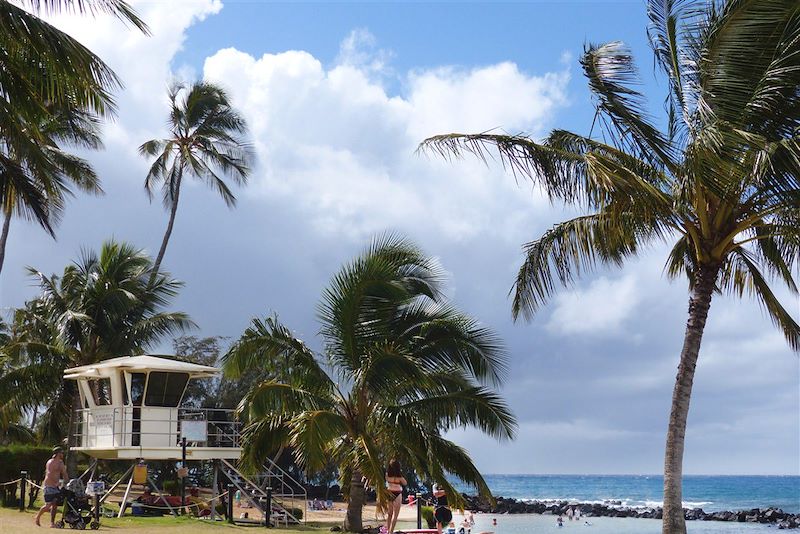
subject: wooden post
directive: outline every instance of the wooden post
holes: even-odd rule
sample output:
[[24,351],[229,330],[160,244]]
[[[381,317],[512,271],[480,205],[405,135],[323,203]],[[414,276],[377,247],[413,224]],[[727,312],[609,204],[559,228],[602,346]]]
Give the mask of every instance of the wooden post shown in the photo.
[[27,476],[27,471],[20,471],[20,487],[19,510],[20,512],[24,512],[25,508],[25,496]]
[[234,484],[228,484],[227,487],[228,494],[227,495],[227,502],[228,522],[232,524],[234,523],[233,516],[233,506]]
[[[181,507],[180,509],[181,515],[186,515],[186,509],[184,508],[185,502],[185,483],[186,477],[180,477],[180,485]],[[186,469],[186,452],[187,442],[186,437],[183,437],[181,442],[182,450],[182,459],[181,468],[183,469],[182,474],[187,474]]]
[[415,495],[416,504],[417,512],[417,529],[422,529],[422,523],[421,504],[421,500],[422,494],[418,492]]
[[272,510],[272,487],[269,485],[266,489],[266,527],[270,529],[271,523],[270,525],[271,520]]
[[218,474],[219,466],[217,460],[212,461],[213,478],[212,487],[211,510],[211,519],[212,521],[216,520],[217,513],[216,509],[218,492]]

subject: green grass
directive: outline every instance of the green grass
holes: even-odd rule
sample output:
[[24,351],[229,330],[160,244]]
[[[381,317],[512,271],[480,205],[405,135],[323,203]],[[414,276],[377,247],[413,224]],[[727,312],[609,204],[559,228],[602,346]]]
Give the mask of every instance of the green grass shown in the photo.
[[[190,516],[175,517],[171,516],[155,517],[140,517],[126,516],[120,519],[114,518],[101,518],[101,525],[100,532],[127,531],[143,534],[210,534],[226,532],[243,531],[253,532],[257,528],[265,529],[254,525],[231,525],[224,521],[199,520]],[[12,508],[0,508],[0,531],[23,534],[30,533],[41,533],[42,529],[34,525],[34,517],[37,509],[28,509],[24,513]],[[301,532],[321,532],[329,530],[330,525],[310,524],[294,526],[287,528],[272,528],[268,531],[273,534],[291,534]],[[46,513],[42,518],[42,525],[47,526],[50,517]]]

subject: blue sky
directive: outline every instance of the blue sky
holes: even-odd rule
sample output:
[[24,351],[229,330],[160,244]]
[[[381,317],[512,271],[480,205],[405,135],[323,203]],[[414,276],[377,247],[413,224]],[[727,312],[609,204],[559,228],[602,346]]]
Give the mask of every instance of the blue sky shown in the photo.
[[[59,17],[55,22],[103,56],[127,84],[119,96],[120,117],[104,126],[105,151],[87,154],[103,180],[104,197],[76,197],[69,206],[55,242],[33,225],[14,221],[0,284],[0,301],[6,310],[37,294],[23,267],[58,273],[83,248],[96,248],[111,235],[156,253],[168,218],[158,202],[150,204],[141,188],[148,164],[135,151],[142,141],[165,134],[166,88],[170,80],[202,77],[225,86],[250,125],[258,162],[248,187],[237,189],[238,207],[233,211],[203,185],[187,181],[164,266],[186,284],[172,308],[188,312],[199,325],[198,335],[239,336],[252,317],[276,313],[300,337],[319,347],[314,307],[330,277],[377,233],[400,231],[437,258],[448,275],[447,292],[454,304],[496,331],[506,343],[512,369],[501,391],[521,422],[517,441],[499,445],[471,431],[453,433],[486,473],[659,473],[662,468],[664,435],[687,306],[686,284],[663,279],[665,245],[655,245],[622,270],[601,270],[559,294],[531,323],[513,323],[507,294],[520,263],[522,244],[538,237],[553,224],[576,213],[572,206],[552,206],[524,181],[518,184],[497,165],[468,160],[451,162],[413,154],[418,143],[427,136],[454,131],[474,132],[497,128],[539,137],[556,127],[588,132],[594,113],[578,62],[584,43],[623,40],[634,50],[654,115],[661,111],[663,99],[646,39],[644,2],[395,3],[290,3],[197,1],[134,3],[154,32],[145,38],[109,18]],[[800,362],[753,302],[715,297],[701,352],[687,433],[685,472],[696,474],[800,474]],[[798,313],[800,306],[781,293],[787,308]]]
[[[644,85],[653,96],[654,113],[660,110],[664,94],[658,89],[645,31],[647,16],[641,0],[594,1],[444,2],[276,2],[255,0],[227,2],[219,14],[189,29],[184,49],[176,55],[174,62],[200,68],[204,59],[220,48],[230,46],[253,55],[294,49],[307,51],[328,66],[336,61],[341,40],[354,29],[366,29],[376,38],[376,46],[390,53],[390,65],[398,73],[447,65],[470,68],[511,60],[528,73],[540,73],[563,69],[566,60],[577,76],[579,69],[577,61],[585,44],[620,40],[630,46],[639,60]],[[593,113],[585,84],[575,83],[570,86],[571,105],[559,115],[559,126],[578,131],[588,130]],[[387,87],[393,94],[404,90],[399,79],[389,77]]]

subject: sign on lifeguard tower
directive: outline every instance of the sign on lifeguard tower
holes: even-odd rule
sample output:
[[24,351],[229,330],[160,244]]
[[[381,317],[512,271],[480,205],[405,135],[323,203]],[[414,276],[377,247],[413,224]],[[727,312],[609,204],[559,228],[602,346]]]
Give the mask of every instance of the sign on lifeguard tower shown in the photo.
[[207,442],[208,428],[206,420],[184,420],[181,424],[181,437],[186,439],[187,442]]
[[216,377],[221,373],[216,367],[201,365],[162,356],[142,355],[116,358],[66,370],[63,378],[77,381],[81,407],[76,414],[76,449],[96,458],[162,460],[180,459],[182,455],[182,438],[187,438],[186,457],[191,460],[239,459],[241,452],[239,437],[240,423],[236,420],[234,410],[199,408],[181,405],[190,380]]

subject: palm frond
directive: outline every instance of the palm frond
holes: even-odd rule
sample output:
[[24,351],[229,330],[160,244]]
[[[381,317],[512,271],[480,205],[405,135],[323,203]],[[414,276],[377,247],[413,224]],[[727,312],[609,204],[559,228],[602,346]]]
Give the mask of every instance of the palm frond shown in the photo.
[[741,296],[746,293],[757,299],[762,308],[774,324],[781,329],[791,349],[800,353],[800,326],[781,304],[760,271],[759,266],[751,254],[743,248],[739,247],[732,252],[731,260],[726,265],[721,275],[720,286],[722,290]]
[[624,260],[637,254],[642,243],[647,241],[659,229],[644,225],[632,217],[612,217],[605,213],[579,217],[557,224],[539,239],[524,246],[525,260],[519,271],[513,291],[514,295],[512,310],[515,318],[520,315],[529,318],[554,294],[558,286],[569,287],[583,274],[594,270],[598,264],[620,266]]
[[596,99],[596,103],[600,120],[609,128],[609,134],[618,148],[624,150],[653,165],[665,167],[671,171],[677,169],[674,160],[673,148],[670,143],[652,124],[646,113],[643,95],[631,87],[640,83],[630,51],[620,42],[611,42],[599,46],[591,45],[586,48],[581,63],[590,88]]
[[99,13],[106,13],[134,26],[145,34],[149,34],[149,30],[145,22],[140,19],[136,12],[127,2],[120,0],[22,0],[23,5],[27,5],[36,12],[42,11],[49,14],[65,13],[75,13],[95,15]]

